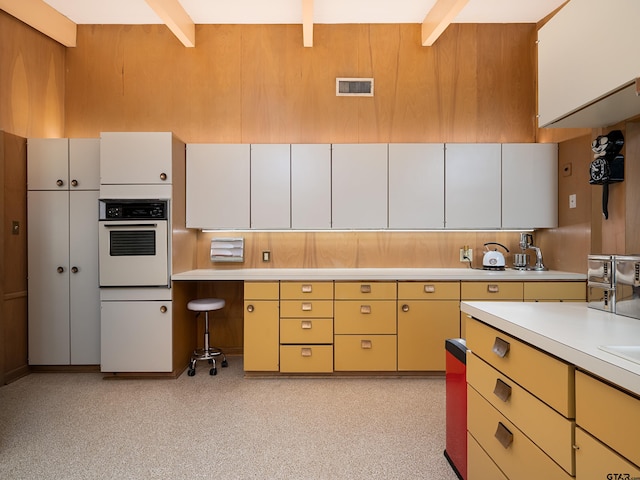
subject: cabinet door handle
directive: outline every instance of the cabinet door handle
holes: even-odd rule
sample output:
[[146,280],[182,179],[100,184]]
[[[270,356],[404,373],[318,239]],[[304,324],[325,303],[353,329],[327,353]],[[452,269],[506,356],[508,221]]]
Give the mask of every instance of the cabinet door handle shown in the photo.
[[304,357],[311,357],[312,355],[312,349],[308,347],[305,347],[301,348],[301,356]]
[[62,179],[58,179],[56,182],[57,187],[58,186],[62,186],[64,185],[64,181]]
[[371,285],[367,284],[362,284],[360,287],[361,294],[362,293],[371,293]]
[[162,313],[166,313],[167,311],[167,307],[164,305],[163,304],[160,308],[160,312]]
[[498,422],[497,429],[495,433],[495,437],[505,449],[511,445],[513,441],[513,434],[501,423],[503,422]]
[[372,349],[372,341],[370,340],[361,340],[361,349]]
[[71,184],[71,186],[76,187],[78,186],[78,181],[75,179],[74,179],[70,182]]
[[303,284],[301,288],[303,294],[304,293],[312,293],[312,285],[310,284]]
[[58,266],[57,269],[57,273],[64,273],[64,267],[60,266]]
[[254,305],[249,304],[246,308],[249,313],[253,312],[255,307],[254,306]]
[[489,293],[499,293],[499,285],[495,284],[489,284],[487,287],[488,294]]
[[435,285],[430,284],[428,285],[424,285],[424,292],[427,293],[435,293],[436,289]]
[[512,391],[512,387],[500,379],[496,379],[496,384],[493,392],[501,401],[506,402],[508,401],[511,395]]
[[303,320],[305,321],[301,321],[301,328],[304,329],[312,329],[312,322],[308,320]]
[[494,343],[492,350],[495,354],[502,358],[504,358],[508,353],[510,349],[510,343],[498,337],[496,337]]
[[312,311],[312,303],[308,302],[303,302],[301,307],[302,311]]
[[363,314],[371,314],[371,306],[369,305],[361,305],[360,309],[360,313]]
[[403,312],[408,312],[409,310],[410,309],[408,304],[404,304],[403,306],[402,304],[402,308],[401,306]]
[[71,272],[75,274],[76,272],[77,274],[79,270],[77,266],[73,266],[71,269]]
[[163,181],[165,181],[167,178],[167,174],[163,172],[163,173],[160,174],[159,178]]

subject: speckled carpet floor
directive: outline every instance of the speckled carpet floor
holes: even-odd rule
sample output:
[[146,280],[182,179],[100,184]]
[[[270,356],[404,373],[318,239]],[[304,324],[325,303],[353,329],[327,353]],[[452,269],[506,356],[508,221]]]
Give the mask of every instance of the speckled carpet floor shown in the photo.
[[97,373],[42,373],[32,374],[0,389],[0,478],[5,480],[24,479],[348,479],[414,479],[457,480],[443,453],[445,442],[445,378],[294,378],[244,379],[241,357],[229,357],[229,366],[211,378],[205,364],[200,363],[195,377],[182,376],[175,380],[105,380]]

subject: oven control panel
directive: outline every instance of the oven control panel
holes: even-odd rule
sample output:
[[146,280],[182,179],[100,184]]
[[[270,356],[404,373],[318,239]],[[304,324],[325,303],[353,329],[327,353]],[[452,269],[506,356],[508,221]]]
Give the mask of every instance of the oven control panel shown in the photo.
[[100,220],[144,220],[149,219],[162,220],[166,220],[168,211],[167,207],[168,202],[165,200],[100,200]]

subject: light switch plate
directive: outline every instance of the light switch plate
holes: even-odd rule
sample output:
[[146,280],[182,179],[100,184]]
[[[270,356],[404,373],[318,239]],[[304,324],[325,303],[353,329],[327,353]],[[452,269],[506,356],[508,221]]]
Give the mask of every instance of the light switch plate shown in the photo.
[[569,195],[569,209],[576,208],[576,202],[577,202],[576,198],[576,194],[573,194]]

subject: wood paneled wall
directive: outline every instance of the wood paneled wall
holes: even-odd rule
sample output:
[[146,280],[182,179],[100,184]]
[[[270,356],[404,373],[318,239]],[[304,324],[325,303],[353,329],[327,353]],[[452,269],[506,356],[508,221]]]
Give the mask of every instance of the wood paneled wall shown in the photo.
[[67,50],[61,45],[0,10],[0,130],[24,137],[61,137],[64,133],[65,55]]
[[[535,142],[535,24],[452,24],[433,47],[420,46],[420,25],[394,24],[389,25],[315,25],[313,48],[302,47],[302,28],[298,25],[197,25],[195,48],[184,48],[164,26],[79,25],[78,46],[67,50],[66,137],[95,137],[101,131],[173,131],[186,143],[330,143],[353,142]],[[375,97],[335,97],[335,77],[374,77]]]

